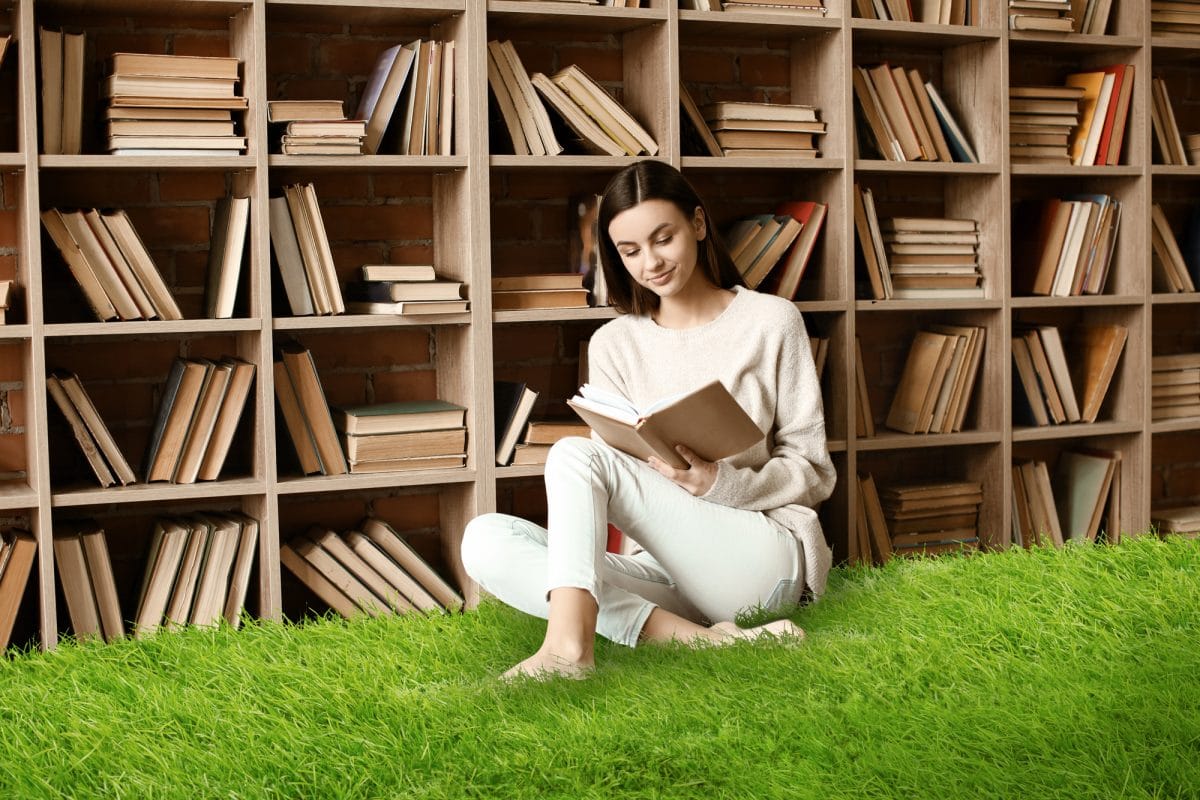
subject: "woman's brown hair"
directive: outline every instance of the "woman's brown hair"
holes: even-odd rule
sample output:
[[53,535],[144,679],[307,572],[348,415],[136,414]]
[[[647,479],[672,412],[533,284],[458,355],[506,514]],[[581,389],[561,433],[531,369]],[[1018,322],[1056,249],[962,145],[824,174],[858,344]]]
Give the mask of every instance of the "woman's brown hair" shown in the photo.
[[697,268],[712,285],[727,289],[745,284],[720,236],[716,234],[712,216],[696,191],[678,170],[661,161],[643,160],[621,170],[608,183],[599,206],[596,232],[600,242],[600,261],[607,287],[610,301],[620,312],[644,315],[657,310],[660,297],[633,281],[607,231],[615,216],[647,200],[664,200],[672,203],[690,220],[698,207],[704,215],[706,234],[698,243]]

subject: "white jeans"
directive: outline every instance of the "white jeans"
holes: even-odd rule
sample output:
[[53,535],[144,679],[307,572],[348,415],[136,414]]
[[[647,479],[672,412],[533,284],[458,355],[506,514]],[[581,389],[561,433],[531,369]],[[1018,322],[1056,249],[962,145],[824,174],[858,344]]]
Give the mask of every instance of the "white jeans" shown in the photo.
[[[731,508],[697,498],[638,460],[591,439],[570,436],[551,447],[545,470],[548,506],[548,529],[507,514],[485,514],[469,522],[464,535],[461,555],[465,569],[481,587],[509,605],[546,619],[549,590],[562,587],[584,588],[594,595],[599,606],[597,633],[611,640],[634,647],[647,617],[656,605],[700,623],[733,619],[738,612],[761,607],[775,608],[798,602],[803,588],[803,550],[789,530],[761,513]],[[632,556],[605,553],[609,521],[634,540],[646,551]]]

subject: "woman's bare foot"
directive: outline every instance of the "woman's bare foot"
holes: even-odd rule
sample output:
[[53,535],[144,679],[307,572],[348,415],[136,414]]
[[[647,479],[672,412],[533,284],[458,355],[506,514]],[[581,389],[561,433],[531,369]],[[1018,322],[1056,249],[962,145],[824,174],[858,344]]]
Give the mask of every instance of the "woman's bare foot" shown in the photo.
[[709,629],[719,633],[724,637],[718,644],[730,644],[742,640],[754,640],[762,638],[776,638],[793,640],[798,642],[805,637],[804,630],[788,619],[780,619],[761,625],[749,628],[742,628],[731,621],[718,622]]
[[583,657],[576,659],[563,656],[544,648],[517,664],[501,675],[501,680],[510,681],[519,678],[532,678],[536,679],[565,678],[579,680],[587,678],[594,670],[594,659]]

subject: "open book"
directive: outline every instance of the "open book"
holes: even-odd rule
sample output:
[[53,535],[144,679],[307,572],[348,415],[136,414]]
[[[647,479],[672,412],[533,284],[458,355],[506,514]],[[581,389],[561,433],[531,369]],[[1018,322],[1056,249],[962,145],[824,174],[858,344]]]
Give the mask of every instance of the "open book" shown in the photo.
[[585,422],[611,446],[644,460],[653,454],[677,469],[685,469],[689,466],[674,449],[676,445],[683,444],[705,460],[714,461],[742,452],[762,439],[764,434],[723,385],[717,380],[693,391],[668,397],[641,408],[635,406],[620,395],[586,384],[567,402]]

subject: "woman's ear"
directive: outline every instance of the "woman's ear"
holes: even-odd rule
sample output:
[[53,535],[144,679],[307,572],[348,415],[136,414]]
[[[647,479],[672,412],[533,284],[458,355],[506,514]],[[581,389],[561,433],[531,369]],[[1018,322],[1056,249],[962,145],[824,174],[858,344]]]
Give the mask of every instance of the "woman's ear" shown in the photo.
[[706,219],[703,211],[701,207],[697,206],[694,211],[693,219],[692,221],[696,235],[697,241],[703,241],[706,237]]

